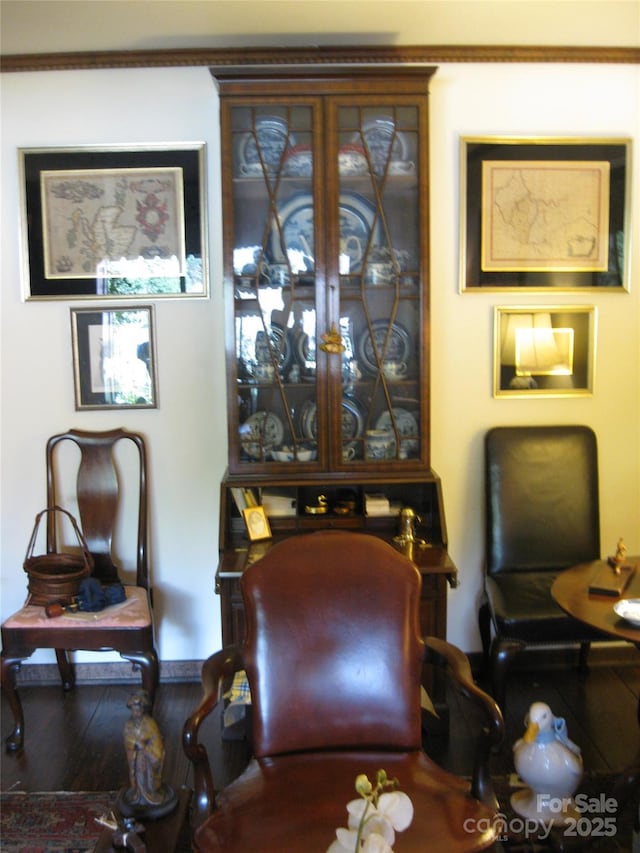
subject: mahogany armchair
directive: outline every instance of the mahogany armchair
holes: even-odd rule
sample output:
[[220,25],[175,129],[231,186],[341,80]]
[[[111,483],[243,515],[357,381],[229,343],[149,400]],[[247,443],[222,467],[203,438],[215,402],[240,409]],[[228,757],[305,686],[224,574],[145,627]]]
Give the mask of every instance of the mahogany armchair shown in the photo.
[[[27,604],[2,624],[1,687],[9,701],[15,722],[14,730],[6,740],[7,750],[14,751],[22,748],[24,741],[24,720],[22,706],[16,686],[16,675],[22,662],[38,648],[54,648],[64,690],[71,690],[75,681],[74,669],[66,652],[74,650],[115,651],[141,669],[143,685],[153,699],[158,680],[158,660],[154,642],[147,553],[148,512],[146,449],[141,435],[121,429],[102,432],[73,430],[51,437],[46,445],[47,506],[65,503],[61,482],[73,481],[75,470],[65,478],[60,469],[78,465],[74,491],[83,533],[94,562],[93,576],[105,585],[120,580],[119,571],[113,560],[112,548],[120,501],[124,500],[120,480],[121,475],[115,457],[115,449],[119,442],[131,448],[131,465],[137,461],[137,475],[130,484],[131,510],[138,514],[131,538],[135,539],[135,584],[125,585],[126,601],[107,609],[101,614],[71,613],[52,619],[46,618],[45,607]],[[47,551],[56,552],[58,534],[53,513],[49,513],[47,524]],[[74,444],[79,452],[75,454],[68,452]]]
[[572,565],[600,559],[600,545],[597,445],[595,434],[590,428],[579,425],[495,427],[485,435],[485,476],[486,546],[484,591],[479,611],[479,625],[486,667],[490,669],[493,696],[504,712],[507,674],[512,661],[527,647],[576,644],[580,647],[579,667],[586,673],[588,651],[592,641],[605,639],[604,635],[567,615],[553,600],[550,589],[558,573]]
[[[335,829],[347,824],[346,802],[355,798],[354,779],[363,772],[373,779],[380,768],[398,779],[400,788],[411,798],[415,811],[413,822],[400,836],[402,850],[417,853],[476,851],[490,848],[495,840],[495,802],[488,773],[489,752],[502,736],[502,716],[494,701],[474,685],[466,655],[443,640],[420,637],[418,613],[421,577],[413,563],[396,549],[372,535],[332,530],[293,536],[277,544],[245,571],[241,581],[248,633],[242,650],[229,647],[211,656],[203,666],[204,697],[183,728],[183,747],[194,769],[193,849],[202,853],[260,851],[264,853],[324,853],[335,838]],[[481,709],[484,722],[479,736],[476,769],[471,783],[447,772],[430,760],[422,749],[420,680],[423,661],[436,659],[447,664],[462,691]],[[200,728],[222,698],[236,671],[246,670],[251,693],[253,756],[244,772],[223,790],[217,790]]]

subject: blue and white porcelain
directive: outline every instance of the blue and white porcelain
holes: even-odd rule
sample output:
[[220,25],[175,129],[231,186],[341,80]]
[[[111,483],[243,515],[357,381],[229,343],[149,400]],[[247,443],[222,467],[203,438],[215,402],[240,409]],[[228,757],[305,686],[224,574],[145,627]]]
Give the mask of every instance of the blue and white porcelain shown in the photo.
[[390,162],[388,165],[388,174],[396,176],[409,175],[415,175],[415,164],[409,160],[396,160]]
[[339,149],[338,160],[339,175],[342,177],[347,176],[356,176],[365,174],[368,170],[368,164],[363,147],[351,144],[345,144]]
[[237,157],[240,174],[247,177],[257,177],[263,175],[264,169],[271,174],[277,173],[284,153],[288,147],[295,146],[296,142],[295,137],[289,132],[288,123],[283,119],[277,116],[259,116],[256,121],[254,130],[241,135],[238,141]]
[[286,153],[283,166],[283,175],[290,177],[311,177],[313,169],[313,156],[312,149],[308,146],[303,144],[290,148]]

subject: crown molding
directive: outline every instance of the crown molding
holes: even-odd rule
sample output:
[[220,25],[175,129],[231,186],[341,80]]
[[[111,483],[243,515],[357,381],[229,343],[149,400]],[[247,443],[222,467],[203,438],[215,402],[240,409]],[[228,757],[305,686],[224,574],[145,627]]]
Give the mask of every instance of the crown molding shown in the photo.
[[206,66],[243,67],[376,64],[471,63],[493,62],[500,63],[579,63],[640,64],[640,48],[630,47],[531,46],[438,45],[431,46],[358,46],[352,47],[218,48],[83,52],[37,54],[17,54],[0,57],[0,71],[14,72],[155,67]]

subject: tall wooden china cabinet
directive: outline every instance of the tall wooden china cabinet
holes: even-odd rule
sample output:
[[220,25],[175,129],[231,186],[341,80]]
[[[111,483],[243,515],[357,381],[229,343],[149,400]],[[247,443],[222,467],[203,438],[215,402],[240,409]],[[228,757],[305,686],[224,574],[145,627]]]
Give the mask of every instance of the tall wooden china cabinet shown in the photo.
[[[399,69],[306,70],[303,74],[266,72],[255,75],[213,71],[221,99],[222,168],[229,443],[229,469],[221,485],[220,560],[216,581],[221,600],[223,644],[241,642],[245,626],[238,580],[246,566],[282,537],[327,527],[364,531],[392,541],[400,534],[400,508],[415,510],[403,516],[418,541],[405,545],[423,574],[422,631],[442,637],[446,635],[446,589],[455,583],[456,570],[447,553],[447,539],[440,480],[430,467],[428,82],[435,69],[410,67]],[[245,506],[263,506],[272,538],[263,540],[266,526],[256,514],[257,525],[246,524]]]

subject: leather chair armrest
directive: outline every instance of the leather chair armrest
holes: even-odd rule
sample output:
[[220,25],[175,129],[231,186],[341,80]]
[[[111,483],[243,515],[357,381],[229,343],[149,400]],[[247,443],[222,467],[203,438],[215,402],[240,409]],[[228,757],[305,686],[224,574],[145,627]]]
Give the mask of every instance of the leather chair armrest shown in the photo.
[[192,823],[195,828],[212,812],[216,790],[206,748],[199,740],[199,732],[201,724],[213,711],[221,700],[226,687],[231,683],[234,673],[245,668],[239,648],[232,646],[212,654],[203,664],[202,671],[203,696],[198,706],[184,723],[182,738],[184,752],[193,765],[194,777],[194,797],[192,805]]
[[484,722],[477,739],[471,785],[471,792],[474,797],[492,808],[497,809],[498,804],[491,780],[489,764],[492,751],[502,740],[504,733],[504,723],[502,714],[498,705],[489,695],[474,683],[468,658],[460,649],[446,641],[433,637],[425,637],[425,661],[438,664],[446,664],[449,673],[460,692],[477,706],[484,713]]

